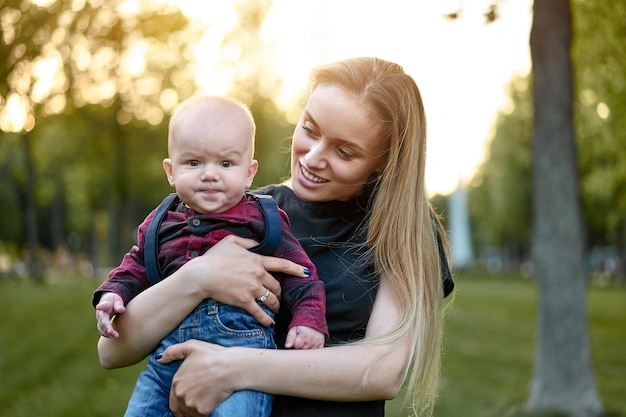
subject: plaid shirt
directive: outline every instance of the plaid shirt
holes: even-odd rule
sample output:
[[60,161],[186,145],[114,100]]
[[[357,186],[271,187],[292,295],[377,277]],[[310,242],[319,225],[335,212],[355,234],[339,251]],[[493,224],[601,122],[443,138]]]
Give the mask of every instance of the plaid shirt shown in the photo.
[[[201,255],[226,236],[233,234],[261,241],[265,235],[265,224],[263,215],[257,202],[252,197],[245,195],[238,205],[220,214],[199,214],[181,203],[175,211],[169,211],[163,220],[159,232],[159,260],[164,278],[170,275],[191,259]],[[288,259],[310,269],[311,275],[306,278],[296,277],[284,274],[273,274],[281,282],[282,294],[282,301],[291,311],[293,317],[289,326],[304,325],[324,333],[328,339],[328,329],[325,317],[326,305],[324,285],[318,278],[315,267],[297,240],[290,232],[288,218],[285,212],[279,209],[281,220],[281,241],[272,256]],[[120,266],[112,270],[108,279],[94,293],[93,304],[96,305],[103,292],[115,292],[127,303],[138,294],[150,286],[143,257],[146,233],[156,211],[152,211],[138,228],[138,243],[124,257]]]

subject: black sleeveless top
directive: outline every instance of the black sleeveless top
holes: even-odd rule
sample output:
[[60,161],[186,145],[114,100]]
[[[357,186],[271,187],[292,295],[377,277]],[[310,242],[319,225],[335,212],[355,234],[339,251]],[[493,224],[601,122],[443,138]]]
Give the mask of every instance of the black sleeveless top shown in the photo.
[[[289,215],[292,231],[316,266],[320,278],[325,284],[327,303],[327,316],[330,338],[325,345],[330,346],[363,338],[373,304],[379,279],[374,272],[369,258],[364,258],[364,245],[365,231],[363,227],[367,212],[368,195],[347,201],[317,202],[313,203],[301,200],[287,186],[271,186],[262,190],[274,197],[278,204]],[[274,399],[272,417],[311,417],[318,416],[333,417],[377,417],[384,416],[384,401],[350,402],[332,402],[282,396],[278,396]],[[286,332],[285,324],[289,323],[289,312],[283,310],[277,317],[277,336],[279,345],[283,343]]]

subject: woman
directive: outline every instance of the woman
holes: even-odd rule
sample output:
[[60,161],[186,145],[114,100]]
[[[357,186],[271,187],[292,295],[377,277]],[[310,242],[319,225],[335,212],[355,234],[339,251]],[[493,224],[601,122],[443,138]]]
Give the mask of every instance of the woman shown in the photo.
[[[273,416],[383,416],[385,399],[395,398],[408,374],[408,399],[415,413],[431,414],[438,382],[443,321],[444,289],[441,277],[449,274],[442,243],[446,237],[429,203],[424,185],[426,124],[421,98],[415,82],[397,64],[374,58],[355,58],[320,67],[312,73],[310,99],[293,135],[290,182],[266,189],[290,216],[292,229],[307,251],[326,286],[328,323],[331,337],[328,348],[313,351],[229,349],[193,340],[165,350],[161,361],[184,360],[172,386],[170,405],[176,416],[204,416],[232,392],[247,388],[276,394]],[[263,257],[245,251],[255,243],[231,236],[131,302],[114,323],[121,337],[99,341],[99,354],[104,367],[124,366],[139,361],[205,297],[245,308],[266,325],[269,321],[255,301],[269,289],[273,293],[264,303],[277,311],[280,292],[267,270],[299,274],[303,268],[282,259]]]

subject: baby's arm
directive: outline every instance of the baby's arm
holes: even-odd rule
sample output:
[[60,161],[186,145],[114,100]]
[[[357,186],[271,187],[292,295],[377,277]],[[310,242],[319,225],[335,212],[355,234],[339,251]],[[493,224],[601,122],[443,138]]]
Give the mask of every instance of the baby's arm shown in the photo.
[[123,313],[125,310],[124,300],[119,295],[112,292],[104,292],[102,295],[98,303],[95,307],[96,311],[97,325],[99,332],[103,337],[110,338],[119,338],[119,333],[111,326],[111,321],[115,315]]
[[301,326],[294,326],[289,329],[285,343],[285,348],[306,349],[312,349],[323,348],[325,340],[325,335],[317,330],[310,327],[299,325]]

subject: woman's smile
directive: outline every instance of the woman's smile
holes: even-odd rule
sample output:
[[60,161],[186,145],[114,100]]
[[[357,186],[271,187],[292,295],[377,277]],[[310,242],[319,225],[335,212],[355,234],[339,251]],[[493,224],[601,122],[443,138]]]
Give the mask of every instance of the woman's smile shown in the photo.
[[306,168],[301,164],[299,164],[300,166],[300,172],[306,179],[315,183],[320,183],[318,184],[324,183],[329,181],[325,179],[317,176],[312,173]]

